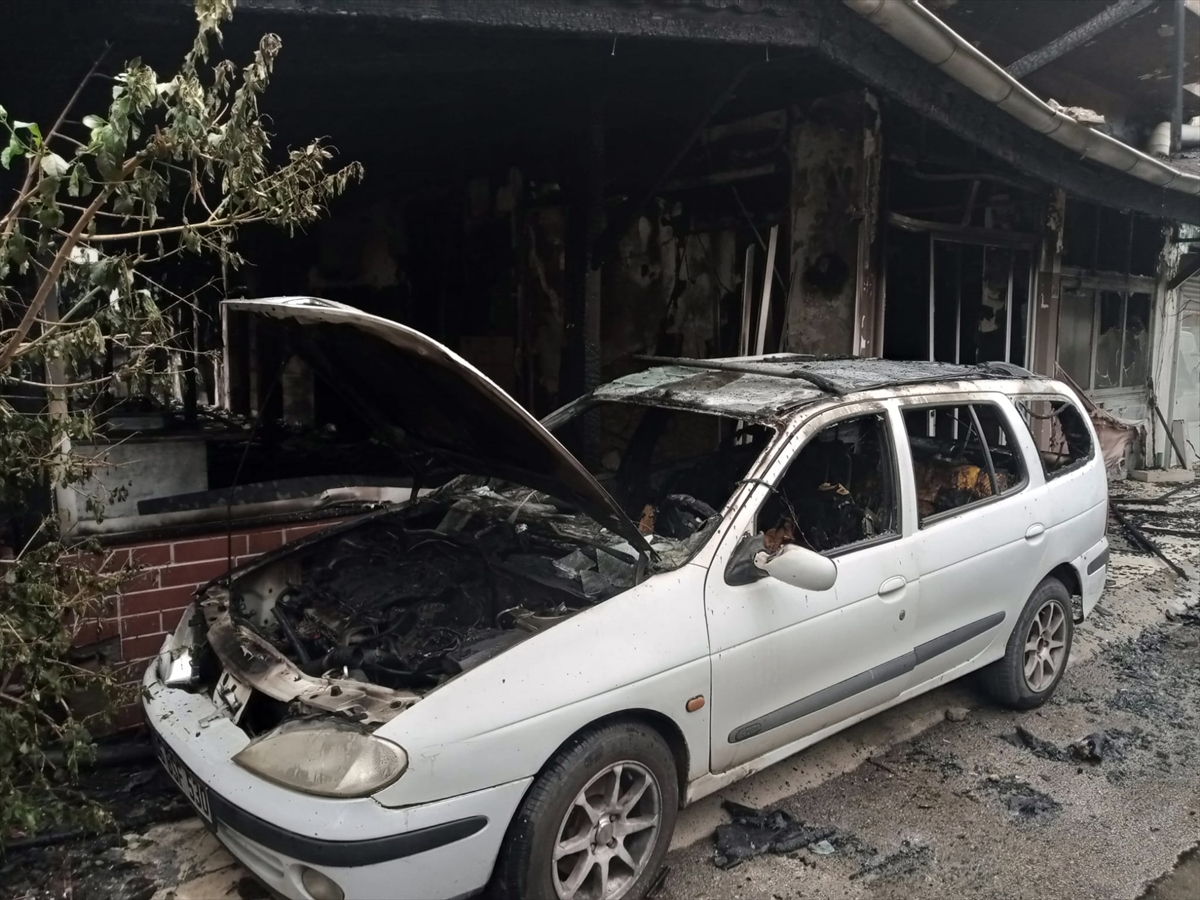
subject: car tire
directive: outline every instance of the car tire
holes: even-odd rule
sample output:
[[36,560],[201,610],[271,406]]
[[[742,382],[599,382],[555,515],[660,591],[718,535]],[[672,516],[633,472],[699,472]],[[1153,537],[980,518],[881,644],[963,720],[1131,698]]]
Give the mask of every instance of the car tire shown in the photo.
[[[659,733],[641,722],[627,721],[601,725],[587,730],[571,739],[536,778],[509,826],[492,879],[491,895],[504,900],[553,900],[570,895],[573,877],[586,867],[581,883],[575,885],[576,897],[597,897],[602,876],[607,876],[608,897],[642,900],[653,886],[670,844],[679,805],[678,771],[670,747]],[[652,827],[644,824],[652,819],[658,823]],[[612,802],[614,785],[618,800]]]
[[1040,706],[1050,699],[1061,680],[1067,666],[1073,638],[1074,621],[1070,593],[1058,578],[1047,577],[1037,587],[1027,602],[1009,638],[1004,657],[983,670],[982,679],[985,689],[999,703],[1014,709],[1031,709]]

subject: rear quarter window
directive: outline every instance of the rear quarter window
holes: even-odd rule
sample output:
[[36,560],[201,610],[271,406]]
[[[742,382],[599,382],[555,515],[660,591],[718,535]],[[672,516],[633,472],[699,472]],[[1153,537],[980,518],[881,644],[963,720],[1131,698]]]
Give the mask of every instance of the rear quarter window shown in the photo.
[[902,416],[909,443],[921,525],[952,515],[975,504],[1020,491],[1028,481],[1019,449],[1000,410],[993,403],[982,401],[970,404],[905,407]]
[[1047,480],[1053,479],[1084,466],[1094,456],[1094,447],[1090,432],[1081,412],[1074,402],[1059,395],[1014,397],[1013,402],[1032,437]]

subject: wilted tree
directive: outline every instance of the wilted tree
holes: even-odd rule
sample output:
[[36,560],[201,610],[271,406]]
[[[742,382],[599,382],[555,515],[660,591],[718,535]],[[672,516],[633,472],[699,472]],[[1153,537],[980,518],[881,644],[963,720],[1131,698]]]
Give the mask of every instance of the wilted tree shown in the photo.
[[[0,223],[0,511],[30,508],[37,493],[54,490],[56,511],[31,527],[0,563],[0,846],[16,832],[35,830],[65,814],[61,790],[51,791],[52,781],[71,780],[91,747],[92,722],[77,717],[67,701],[85,688],[112,683],[111,675],[71,664],[66,655],[75,632],[124,575],[98,571],[94,556],[62,541],[76,514],[74,488],[98,462],[73,453],[72,446],[96,437],[95,410],[78,399],[101,396],[109,379],[134,384],[155,373],[154,358],[165,348],[188,350],[173,333],[179,305],[190,303],[188,289],[167,290],[160,275],[161,264],[192,254],[211,256],[224,272],[243,264],[235,245],[241,227],[261,223],[291,232],[321,216],[327,202],[363,174],[357,162],[331,172],[331,151],[320,139],[276,155],[258,106],[282,47],[278,35],[266,34],[248,65],[209,61],[210,51],[232,13],[234,0],[196,0],[198,35],[175,75],[161,75],[134,58],[113,79],[109,108],[82,116],[76,108],[90,79],[101,77],[97,63],[53,124],[45,130],[0,106],[0,166],[25,175]],[[52,779],[43,750],[52,745],[64,753],[65,764]],[[94,362],[117,348],[120,365],[97,379]],[[16,396],[43,398],[39,411],[18,410],[11,401]],[[86,504],[82,514],[100,515],[101,510]],[[3,98],[14,111],[21,98]]]

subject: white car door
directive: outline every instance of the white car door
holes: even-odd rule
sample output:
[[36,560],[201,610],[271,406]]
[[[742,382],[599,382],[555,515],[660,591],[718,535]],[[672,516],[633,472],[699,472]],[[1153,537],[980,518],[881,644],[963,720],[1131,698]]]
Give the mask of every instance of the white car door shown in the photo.
[[[996,394],[961,396],[934,404],[909,404],[901,408],[909,439],[906,465],[912,464],[918,499],[918,531],[913,541],[921,577],[922,601],[915,634],[916,667],[914,686],[936,678],[951,678],[983,653],[998,655],[1022,607],[1045,572],[1044,482],[1040,470],[1029,467],[1028,458],[1032,445],[1028,432],[1006,397]],[[994,487],[988,462],[996,477]]]
[[[911,474],[899,465],[897,451],[903,436],[898,418],[885,403],[860,404],[823,413],[801,427],[766,473],[717,551],[706,581],[705,598],[712,657],[712,770],[718,773],[850,718],[897,696],[908,684],[913,664],[912,641],[920,591],[915,554]],[[835,561],[837,580],[829,590],[804,590],[768,576],[744,584],[726,573],[731,560],[739,558],[738,545],[775,527],[781,506],[797,519],[796,541],[829,545],[812,547]],[[853,525],[854,516],[865,510],[875,517],[861,538],[839,546],[838,540],[854,534],[823,534],[819,519],[831,510],[848,514],[834,520]]]

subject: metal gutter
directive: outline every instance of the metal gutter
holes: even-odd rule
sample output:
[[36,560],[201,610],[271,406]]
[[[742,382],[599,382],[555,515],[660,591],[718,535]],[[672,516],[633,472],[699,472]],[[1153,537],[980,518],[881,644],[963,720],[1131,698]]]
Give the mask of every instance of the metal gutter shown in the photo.
[[1185,173],[1106,135],[1081,124],[1050,107],[915,0],[843,0],[846,6],[964,86],[1034,130],[1075,151],[1082,157],[1132,175],[1153,185],[1200,197],[1200,176]]

